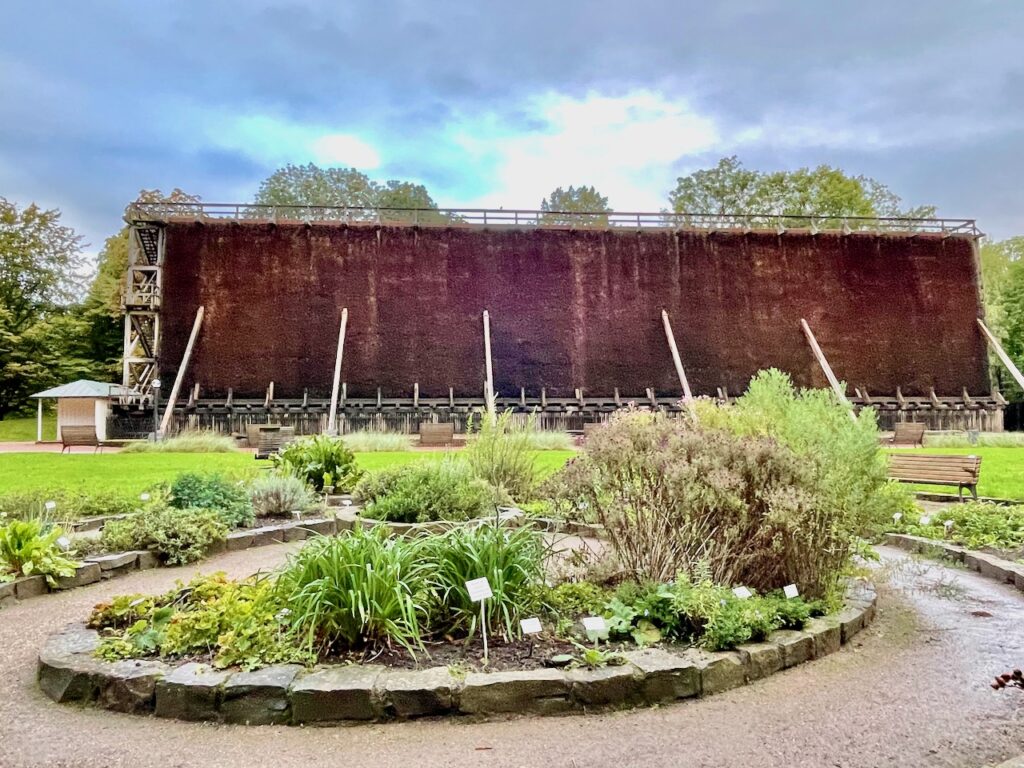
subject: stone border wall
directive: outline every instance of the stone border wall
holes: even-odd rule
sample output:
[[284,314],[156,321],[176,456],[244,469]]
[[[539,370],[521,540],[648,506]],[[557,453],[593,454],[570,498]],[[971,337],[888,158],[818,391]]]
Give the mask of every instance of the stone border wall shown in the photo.
[[877,599],[873,585],[857,581],[848,588],[845,609],[838,614],[809,621],[804,630],[779,630],[762,643],[743,645],[732,651],[711,653],[695,649],[672,651],[657,647],[626,652],[627,665],[597,669],[547,669],[454,675],[448,667],[409,670],[372,666],[320,666],[307,671],[298,665],[277,665],[251,672],[223,671],[192,662],[177,667],[155,660],[100,661],[94,655],[100,635],[79,622],[48,638],[39,655],[38,682],[42,691],[55,702],[90,704],[111,710],[183,720],[241,724],[332,724],[447,715],[554,714],[598,708],[651,705],[722,692],[766,677],[787,668],[834,653],[874,619]]
[[[971,570],[978,572],[982,575],[1015,586],[1019,590],[1024,591],[1024,564],[1007,559],[994,552],[974,551],[962,546],[942,541],[906,534],[888,533],[884,535],[886,543],[916,554],[931,555],[938,555],[962,564]],[[1006,555],[1021,555],[1013,552]]]

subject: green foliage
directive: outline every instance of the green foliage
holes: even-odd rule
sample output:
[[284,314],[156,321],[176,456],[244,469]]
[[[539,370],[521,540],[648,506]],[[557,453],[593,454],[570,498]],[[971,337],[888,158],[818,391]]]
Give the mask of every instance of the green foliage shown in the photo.
[[[940,540],[944,539],[974,549],[989,547],[1011,550],[1024,547],[1024,506],[1005,506],[981,502],[970,502],[962,504],[954,504],[944,507],[941,512],[928,513],[917,510],[903,513],[899,522],[890,521],[887,527],[891,530]],[[952,521],[952,525],[947,532],[946,521]]]
[[109,551],[141,550],[146,549],[154,551],[166,565],[179,565],[197,561],[203,558],[210,548],[226,539],[228,529],[219,511],[199,509],[178,509],[167,504],[165,500],[158,499],[139,511],[122,520],[109,521],[104,527],[101,536],[102,545]]
[[252,506],[257,516],[264,517],[277,517],[286,516],[295,511],[305,511],[315,502],[304,480],[292,475],[281,475],[267,474],[257,478],[249,484],[249,495]]
[[344,435],[345,444],[355,453],[376,452],[403,452],[412,450],[412,438],[406,434],[382,431],[357,431]]
[[573,620],[580,617],[598,614],[602,612],[609,599],[607,591],[596,585],[585,581],[578,582],[565,582],[554,587],[546,589],[540,599],[550,613],[557,617]]
[[22,576],[42,575],[51,586],[56,586],[56,577],[70,577],[74,574],[77,563],[67,557],[58,542],[64,535],[62,528],[48,525],[38,520],[12,520],[0,526],[0,581],[6,581]]
[[270,457],[280,473],[292,474],[304,480],[316,490],[321,491],[325,485],[325,478],[332,482],[337,492],[351,491],[363,473],[356,465],[354,454],[341,439],[322,434],[298,439],[288,444],[278,453]]
[[584,645],[578,642],[572,641],[579,652],[569,666],[573,668],[584,667],[590,669],[598,669],[610,666],[624,666],[628,660],[624,655],[594,647]]
[[205,474],[189,472],[178,476],[170,485],[168,500],[169,505],[178,509],[204,509],[217,511],[223,521],[229,528],[242,527],[251,525],[253,521],[253,507],[244,483],[231,481],[218,473],[209,473]]
[[114,489],[96,490],[52,489],[8,492],[0,495],[0,517],[25,519],[42,515],[47,502],[52,501],[57,505],[52,517],[62,520],[73,520],[96,516],[126,514],[137,508],[140,502],[137,494]]
[[526,501],[531,498],[537,481],[531,450],[531,433],[536,432],[533,418],[522,424],[514,423],[514,413],[509,409],[492,419],[485,414],[481,418],[479,432],[471,436],[464,454],[475,474],[517,501]]
[[447,458],[440,462],[419,462],[365,475],[357,485],[354,494],[357,501],[364,505],[362,514],[367,517],[395,522],[414,523],[440,520],[463,521],[493,513],[495,503],[499,500],[494,489],[476,476],[465,461],[454,458]]
[[582,186],[576,187],[571,186],[567,189],[558,186],[548,197],[543,199],[540,206],[544,214],[540,219],[544,224],[574,226],[604,226],[608,224],[608,216],[579,216],[573,214],[584,213],[606,213],[611,210],[608,206],[608,198],[600,194],[594,186]]
[[961,448],[986,447],[1024,448],[1024,433],[1018,432],[982,432],[977,435],[973,443],[967,433],[952,432],[938,435],[925,435],[924,442],[925,446],[931,448]]
[[575,446],[572,437],[566,432],[551,430],[533,430],[527,432],[530,448],[532,451],[569,451],[574,450]]
[[490,632],[499,633],[509,640],[519,634],[518,620],[536,608],[537,587],[543,580],[543,566],[546,553],[542,535],[530,527],[510,529],[491,524],[482,524],[475,527],[462,526],[425,540],[424,560],[428,562],[427,580],[436,597],[436,611],[433,617],[435,629],[448,633],[466,633],[471,638],[479,628],[480,604],[471,601],[465,583],[484,576],[488,579],[494,597],[485,601],[485,619]]
[[237,451],[236,443],[232,437],[211,430],[186,430],[173,437],[158,442],[146,441],[129,442],[121,451],[128,453],[227,453]]
[[882,183],[864,176],[850,177],[839,169],[824,165],[818,167],[767,173],[746,169],[736,156],[721,159],[715,167],[698,171],[677,179],[677,187],[668,194],[672,210],[678,213],[781,215],[797,216],[810,213],[836,218],[830,224],[838,226],[840,217],[852,216],[875,217],[932,217],[936,211],[933,205],[904,209],[900,198]]
[[421,626],[426,600],[425,570],[429,567],[422,557],[418,543],[402,539],[388,539],[383,531],[358,529],[346,535],[312,540],[291,558],[277,580],[276,595],[290,611],[287,621],[297,633],[303,648],[314,653],[396,643],[411,653],[420,646]]

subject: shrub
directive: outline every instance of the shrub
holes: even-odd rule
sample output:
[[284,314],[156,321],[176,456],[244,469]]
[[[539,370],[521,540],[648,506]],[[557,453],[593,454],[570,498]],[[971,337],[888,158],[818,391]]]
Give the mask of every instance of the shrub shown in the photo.
[[186,430],[173,437],[158,442],[146,441],[133,441],[125,445],[121,452],[130,453],[170,452],[191,453],[225,453],[237,451],[236,441],[231,437],[212,430]]
[[371,431],[357,431],[344,435],[343,439],[348,448],[355,453],[366,452],[404,452],[412,450],[412,439],[409,435],[391,432]]
[[363,473],[356,465],[353,452],[347,447],[342,439],[324,435],[316,435],[298,439],[286,445],[279,453],[272,455],[272,461],[282,474],[292,474],[304,480],[316,490],[321,491],[325,485],[333,485],[337,491],[350,492]]
[[226,525],[231,528],[251,525],[253,521],[253,507],[243,483],[230,481],[218,473],[203,474],[190,472],[181,474],[170,484],[168,503],[177,509],[208,509],[217,511]]
[[0,525],[0,582],[8,581],[20,576],[42,575],[51,586],[56,586],[56,577],[70,577],[74,574],[77,563],[67,557],[58,542],[64,535],[61,528],[44,524],[38,520],[13,520],[4,525]]
[[256,514],[261,517],[287,516],[293,511],[303,511],[313,504],[313,498],[305,482],[301,479],[292,475],[277,475],[269,474],[253,480],[249,486],[249,495],[252,506]]
[[536,607],[537,587],[542,583],[545,552],[542,535],[531,527],[509,529],[488,523],[473,527],[463,526],[425,540],[425,559],[428,563],[427,579],[436,596],[435,628],[445,633],[466,633],[471,638],[477,630],[480,618],[480,604],[471,601],[465,583],[470,580],[487,577],[494,596],[485,602],[485,615],[489,630],[509,639],[519,634],[518,620]]
[[485,415],[481,418],[479,433],[471,435],[464,455],[475,473],[494,487],[500,489],[517,501],[528,501],[532,496],[536,481],[530,435],[535,431],[532,418],[524,427],[514,424],[512,411],[506,411],[493,419]]
[[[1024,546],[1024,505],[1005,506],[982,502],[970,502],[945,506],[939,513],[926,513],[916,509],[911,512],[904,512],[899,522],[889,521],[888,529],[934,539],[946,539],[973,549],[992,547],[1013,550]],[[946,521],[952,521],[952,525],[947,532]]]
[[476,477],[466,462],[451,457],[440,461],[421,462],[391,468],[364,476],[355,489],[354,498],[365,506],[361,513],[367,517],[395,522],[412,523],[441,520],[463,521],[494,512],[494,504],[501,500],[486,482]]
[[299,637],[302,647],[313,653],[395,643],[412,653],[420,646],[422,607],[426,603],[424,574],[426,569],[418,543],[403,539],[389,539],[383,531],[358,529],[346,535],[312,540],[290,559],[276,582],[276,595],[289,610],[288,621]]
[[561,619],[573,620],[581,616],[602,613],[609,598],[607,591],[592,583],[582,581],[580,582],[565,582],[554,587],[543,590],[540,600],[551,614]]
[[[0,518],[32,519],[42,516],[55,519],[68,520],[107,515],[126,514],[137,508],[140,503],[138,493],[111,489],[88,490],[49,489],[19,492],[10,492],[0,495]],[[51,514],[44,508],[47,501],[54,501],[57,507]]]
[[104,527],[101,537],[102,544],[109,551],[141,550],[146,549],[154,551],[163,562],[169,565],[185,564],[202,559],[210,548],[226,540],[228,529],[218,511],[197,509],[180,509],[170,506],[161,498],[123,520],[109,521]]

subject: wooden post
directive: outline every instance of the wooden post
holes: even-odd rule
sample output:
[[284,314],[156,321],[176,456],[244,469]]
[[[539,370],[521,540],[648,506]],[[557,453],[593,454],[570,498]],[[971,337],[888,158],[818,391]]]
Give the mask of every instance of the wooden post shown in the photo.
[[228,387],[227,396],[225,406],[229,410],[233,408],[233,388]]
[[692,401],[693,397],[685,373],[678,350],[667,311],[663,309],[662,314],[663,325],[676,370],[683,392],[683,400],[688,403]]
[[526,401],[525,388],[521,387],[520,390],[520,404],[522,408],[526,409]]
[[42,443],[43,427],[42,425],[43,421],[43,405],[42,398],[37,399],[37,442]]
[[382,408],[382,392],[380,386],[377,389],[377,409],[379,412]]
[[340,405],[341,408],[344,408],[347,398],[347,382],[342,382],[341,388]]
[[183,356],[181,364],[178,369],[172,389],[166,404],[164,414],[160,426],[160,433],[166,432],[173,413],[173,409],[181,387],[195,343],[201,327],[204,315],[204,307],[200,306],[197,311],[195,319]]
[[489,313],[486,309],[483,312],[483,324],[486,371],[485,396],[486,406],[492,420],[495,418],[495,397],[493,383]]
[[620,394],[618,387],[613,388],[614,396],[614,401],[617,408],[622,406]]
[[541,391],[541,405],[542,409],[546,409],[547,405],[546,392],[546,388],[542,386]]
[[303,393],[302,409],[305,410],[308,408],[308,388],[304,388]]
[[979,317],[977,321],[987,340],[1000,360],[1008,370],[1018,385],[1024,388],[1024,376],[1007,354],[995,337]]
[[337,414],[338,396],[344,344],[348,315],[347,307],[342,309],[338,343],[336,352],[336,356],[333,379],[331,400],[327,431],[330,434],[335,434],[337,430]]
[[853,412],[851,403],[847,398],[838,380],[835,376],[830,366],[805,319],[801,319],[800,323],[811,349],[831,386],[834,391],[841,402],[851,407],[850,413],[852,418],[857,418]]
[[414,403],[414,408],[418,410],[419,404],[419,386],[418,382],[414,382],[414,398],[413,396]]
[[449,387],[449,407],[453,410],[455,406],[454,391],[453,387]]
[[270,406],[274,398],[274,383],[275,382],[271,381],[268,386],[265,399],[264,408],[269,409]]

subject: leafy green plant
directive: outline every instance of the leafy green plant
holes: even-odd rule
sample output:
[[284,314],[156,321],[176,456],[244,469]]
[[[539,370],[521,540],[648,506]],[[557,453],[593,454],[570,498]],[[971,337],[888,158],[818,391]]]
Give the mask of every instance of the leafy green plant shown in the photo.
[[123,446],[122,453],[227,453],[237,451],[237,445],[233,437],[211,430],[186,430],[174,436],[158,442],[146,441],[132,441]]
[[578,653],[569,666],[575,668],[584,667],[590,669],[598,669],[610,666],[621,666],[627,664],[627,659],[624,655],[595,647],[587,646],[573,640],[573,644],[578,649]]
[[355,488],[354,497],[363,505],[362,514],[367,517],[395,522],[412,523],[441,520],[462,521],[493,513],[495,504],[504,500],[495,490],[484,481],[476,477],[466,462],[453,458],[446,458],[441,462],[427,461],[391,468],[365,475]]
[[465,585],[467,581],[484,577],[488,579],[494,597],[485,601],[485,617],[489,630],[510,639],[519,634],[518,620],[536,607],[537,587],[542,581],[546,551],[541,534],[529,527],[509,529],[489,522],[474,527],[462,526],[425,540],[423,558],[428,564],[427,581],[436,595],[437,603],[434,619],[438,630],[449,633],[464,633],[471,637],[479,630],[480,604],[472,601]]
[[[325,485],[333,484],[336,490],[343,492],[351,491],[363,473],[355,464],[355,456],[342,439],[321,434],[298,439],[288,444],[278,453],[270,456],[279,472],[287,474],[293,474],[304,480],[316,490],[321,491]],[[334,483],[325,483],[325,478],[328,474]]]
[[[0,518],[30,519],[43,517],[61,520],[74,520],[89,517],[130,513],[140,505],[139,494],[114,489],[92,490],[73,490],[56,488],[36,491],[9,492],[0,494]],[[53,513],[48,512],[45,505],[51,501],[56,505]]]
[[213,546],[226,540],[228,529],[218,511],[197,509],[179,509],[170,506],[162,499],[158,499],[141,510],[121,520],[109,521],[104,527],[101,537],[102,544],[109,551],[141,550],[146,549],[154,551],[165,564],[172,565],[186,564],[202,559]]
[[934,539],[947,540],[975,549],[990,547],[1012,550],[1024,547],[1024,505],[1007,506],[981,502],[969,502],[962,504],[948,505],[937,513],[929,513],[916,509],[902,512],[899,521],[890,520],[886,527],[890,530]]
[[425,572],[427,567],[417,542],[403,539],[388,539],[383,531],[358,529],[340,537],[316,539],[308,543],[292,558],[277,579],[276,595],[289,610],[288,622],[298,635],[304,648],[314,652],[396,644],[412,653],[421,645],[421,623],[427,602]]
[[305,481],[293,475],[282,475],[268,474],[253,480],[249,486],[249,495],[252,506],[257,516],[264,517],[273,517],[288,516],[291,512],[307,510],[313,503],[313,498]]
[[234,482],[217,473],[199,473],[187,472],[179,475],[169,486],[168,504],[179,509],[207,509],[217,511],[226,525],[231,528],[249,526],[254,521],[253,506],[243,482]]
[[536,482],[531,443],[531,435],[535,430],[532,418],[523,426],[513,422],[513,411],[506,411],[492,418],[484,414],[480,420],[479,431],[474,434],[470,429],[465,456],[476,475],[517,501],[527,501],[532,497]]
[[50,586],[56,586],[58,577],[69,577],[74,575],[77,563],[65,555],[59,543],[64,534],[60,527],[46,525],[38,520],[13,520],[0,527],[0,581],[8,581],[21,576],[43,575]]

